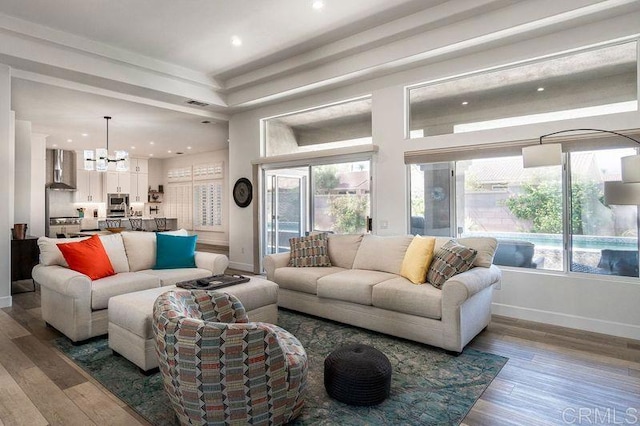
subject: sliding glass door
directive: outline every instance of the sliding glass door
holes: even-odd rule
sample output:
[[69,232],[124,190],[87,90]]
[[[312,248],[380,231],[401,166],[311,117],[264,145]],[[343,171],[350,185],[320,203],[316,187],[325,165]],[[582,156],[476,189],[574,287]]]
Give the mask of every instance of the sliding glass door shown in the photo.
[[264,190],[263,216],[264,220],[262,245],[264,255],[289,251],[289,238],[302,236],[312,231],[339,233],[365,233],[367,228],[367,218],[371,216],[371,184],[370,159],[365,161],[337,162],[330,164],[307,165],[301,167],[270,169],[263,170]]
[[289,238],[303,236],[307,228],[307,195],[308,167],[287,169],[271,170],[265,172],[265,233],[265,244],[266,254],[278,253],[289,250]]

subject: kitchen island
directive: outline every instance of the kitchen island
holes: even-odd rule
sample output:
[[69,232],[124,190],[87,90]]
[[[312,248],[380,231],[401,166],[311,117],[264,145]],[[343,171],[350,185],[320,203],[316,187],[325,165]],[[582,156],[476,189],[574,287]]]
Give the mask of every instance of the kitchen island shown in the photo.
[[[133,217],[133,219],[142,219],[143,229],[145,231],[158,231],[154,217]],[[177,218],[166,218],[166,225],[165,230],[177,230]],[[125,230],[133,230],[129,220],[131,218],[127,217],[125,218],[111,218],[108,220],[117,219],[121,219],[121,227],[125,228]],[[107,218],[99,218],[97,221],[98,224],[97,229],[103,230],[107,228],[106,222]]]

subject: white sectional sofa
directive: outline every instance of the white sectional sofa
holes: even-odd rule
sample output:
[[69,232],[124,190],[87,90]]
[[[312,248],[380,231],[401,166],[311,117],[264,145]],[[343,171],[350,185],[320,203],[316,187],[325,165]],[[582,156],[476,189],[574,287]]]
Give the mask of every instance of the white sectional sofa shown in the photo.
[[[404,257],[413,236],[382,237],[373,235],[328,235],[328,249],[332,267],[289,267],[289,252],[265,256],[264,262],[267,278],[279,284],[278,301],[279,306],[439,347],[455,352],[461,352],[466,344],[489,324],[491,315],[492,289],[501,280],[501,270],[491,263],[498,242],[492,238],[463,238],[456,240],[461,244],[479,251],[472,269],[452,277],[439,290],[429,284],[416,285],[399,275]],[[451,238],[437,237],[435,252]]]
[[[43,319],[75,342],[107,333],[108,325],[107,307],[110,298],[119,295],[164,286],[174,285],[178,281],[202,278],[210,275],[224,273],[228,265],[228,259],[225,255],[210,253],[196,252],[195,256],[196,268],[189,268],[154,270],[156,255],[156,234],[152,232],[124,232],[120,234],[99,236],[116,274],[93,281],[87,276],[70,269],[56,244],[60,243],[80,241],[80,239],[52,239],[44,237],[39,238],[38,243],[40,250],[40,263],[34,267],[32,274],[34,281],[41,286],[41,307]],[[188,235],[186,230],[166,232],[173,235]]]

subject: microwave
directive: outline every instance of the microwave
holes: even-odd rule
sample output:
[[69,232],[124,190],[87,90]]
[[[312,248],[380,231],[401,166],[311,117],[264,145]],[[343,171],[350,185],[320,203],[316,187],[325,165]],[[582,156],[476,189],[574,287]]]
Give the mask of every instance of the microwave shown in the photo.
[[109,209],[116,208],[122,208],[123,204],[129,205],[129,195],[127,194],[107,194],[108,206]]

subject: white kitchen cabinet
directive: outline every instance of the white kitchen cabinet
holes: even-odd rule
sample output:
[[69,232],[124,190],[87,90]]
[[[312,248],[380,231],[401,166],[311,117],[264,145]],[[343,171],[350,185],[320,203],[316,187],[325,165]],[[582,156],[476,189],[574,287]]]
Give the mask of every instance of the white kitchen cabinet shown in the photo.
[[76,170],[77,178],[77,190],[75,193],[75,202],[103,202],[102,179],[101,173],[93,171],[89,171],[81,169]]
[[58,234],[64,234],[67,238],[69,233],[78,232],[80,231],[80,224],[66,224],[62,225],[49,225],[49,238],[56,238]]
[[130,202],[139,202],[143,203],[148,201],[148,174],[144,173],[131,173],[130,196]]
[[141,173],[148,174],[148,159],[134,158],[130,158],[130,166],[129,168],[131,173]]
[[125,172],[107,171],[105,174],[105,192],[109,194],[111,193],[124,194],[130,194],[131,188],[131,175],[129,172]]

